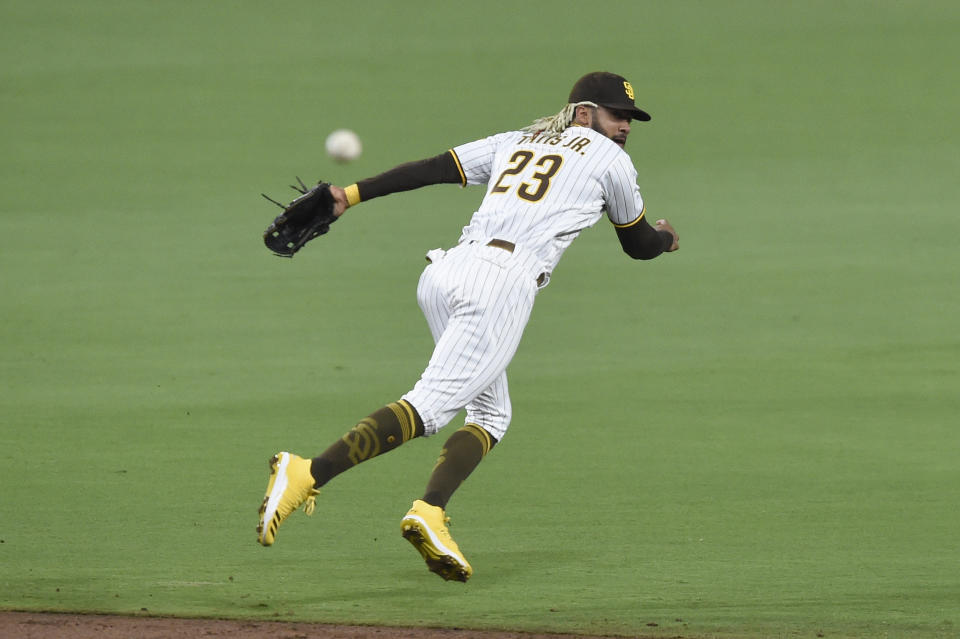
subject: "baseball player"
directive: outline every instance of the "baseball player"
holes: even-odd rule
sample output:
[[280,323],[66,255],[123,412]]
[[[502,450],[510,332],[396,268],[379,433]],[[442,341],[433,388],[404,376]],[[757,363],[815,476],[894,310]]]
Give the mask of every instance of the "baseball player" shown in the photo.
[[577,80],[566,105],[557,115],[539,119],[525,129],[502,133],[461,145],[430,159],[411,162],[343,188],[331,187],[338,216],[350,207],[384,195],[440,183],[484,186],[487,193],[453,248],[430,250],[416,293],[436,345],[422,376],[408,393],[365,418],[312,460],[284,451],[271,458],[269,482],[260,511],[258,542],[265,546],[274,544],[280,523],[301,506],[311,515],[319,489],[340,473],[417,437],[434,435],[465,408],[466,422],[447,439],[422,495],[401,520],[401,533],[420,553],[430,570],[448,580],[466,581],[474,570],[449,534],[445,511],[452,494],[506,433],[512,417],[506,370],[516,351],[538,292],[548,284],[555,265],[580,232],[596,223],[605,214],[613,225],[622,248],[632,259],[650,259],[678,249],[678,234],[665,219],[648,224],[633,162],[624,150],[633,120],[650,121],[650,115],[636,106],[633,87],[621,75],[596,71]]

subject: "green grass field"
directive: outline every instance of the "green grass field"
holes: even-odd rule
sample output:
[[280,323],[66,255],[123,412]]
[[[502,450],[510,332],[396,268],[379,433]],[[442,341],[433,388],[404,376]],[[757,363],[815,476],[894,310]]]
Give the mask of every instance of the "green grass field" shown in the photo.
[[[0,461],[0,610],[79,611],[689,637],[955,637],[960,635],[960,369],[958,85],[960,7],[951,1],[510,3],[372,2],[42,2],[0,2]],[[429,356],[431,341],[413,294],[426,249],[453,244],[482,193],[438,186],[364,204],[291,262],[269,256],[259,237],[276,210],[258,194],[284,195],[294,175],[344,184],[558,110],[577,76],[600,68],[627,75],[654,121],[636,125],[628,144],[651,217],[669,217],[681,234],[681,251],[646,264],[629,261],[604,220],[577,239],[541,295],[511,372],[513,429],[450,503],[454,534],[477,571],[468,585],[441,582],[399,535],[399,519],[421,491],[445,436],[416,441],[332,482],[319,500],[317,516],[290,518],[273,549],[258,547],[254,531],[271,453],[284,449],[314,455],[362,417],[410,388]],[[322,139],[339,126],[359,132],[365,153],[354,165],[335,165],[323,155]]]

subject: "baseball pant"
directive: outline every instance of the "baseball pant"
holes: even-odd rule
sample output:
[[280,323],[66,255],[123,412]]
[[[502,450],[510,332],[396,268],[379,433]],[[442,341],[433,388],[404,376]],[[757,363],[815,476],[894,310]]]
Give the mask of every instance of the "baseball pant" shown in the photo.
[[507,382],[506,369],[516,351],[531,312],[537,291],[536,279],[522,259],[510,252],[478,241],[466,241],[447,251],[435,250],[428,253],[429,264],[421,275],[417,292],[418,301],[436,344],[428,365],[413,389],[402,397],[416,408],[423,421],[426,435],[434,434],[450,422],[462,408],[467,408],[466,423],[478,424],[498,440],[502,439],[510,423],[512,412]]

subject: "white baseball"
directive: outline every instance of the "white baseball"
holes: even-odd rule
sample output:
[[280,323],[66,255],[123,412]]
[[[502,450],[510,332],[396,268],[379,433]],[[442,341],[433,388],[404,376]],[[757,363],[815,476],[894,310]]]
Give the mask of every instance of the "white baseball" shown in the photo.
[[339,162],[347,162],[355,160],[361,155],[362,149],[362,144],[359,137],[352,130],[346,129],[339,129],[334,131],[326,138],[325,145],[327,154],[333,159]]

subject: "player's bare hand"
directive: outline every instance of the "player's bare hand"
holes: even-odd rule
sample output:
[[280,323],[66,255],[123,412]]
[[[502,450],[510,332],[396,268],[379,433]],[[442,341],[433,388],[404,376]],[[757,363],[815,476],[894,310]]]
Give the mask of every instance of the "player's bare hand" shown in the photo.
[[659,231],[663,230],[669,232],[673,237],[673,244],[666,250],[670,252],[678,250],[679,246],[679,235],[669,222],[665,219],[659,219],[655,225],[655,229]]
[[330,186],[330,191],[334,199],[334,214],[338,217],[342,215],[349,206],[349,204],[344,189],[333,185]]

